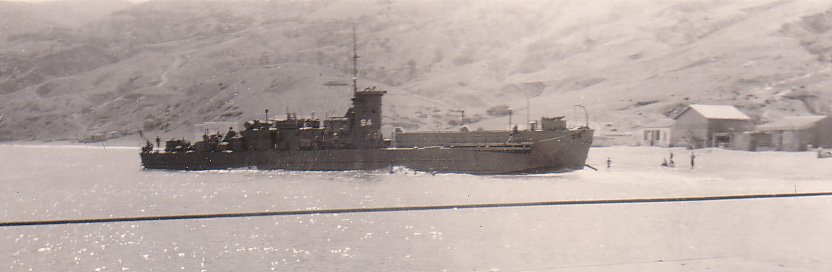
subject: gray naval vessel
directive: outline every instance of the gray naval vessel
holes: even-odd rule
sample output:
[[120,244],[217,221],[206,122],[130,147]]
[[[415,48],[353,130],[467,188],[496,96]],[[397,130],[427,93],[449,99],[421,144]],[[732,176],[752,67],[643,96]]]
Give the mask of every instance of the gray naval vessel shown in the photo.
[[[244,123],[244,130],[238,132],[230,130],[224,134],[203,135],[202,139],[192,144],[183,138],[166,141],[164,151],[155,149],[150,141],[140,152],[143,168],[150,169],[196,170],[246,168],[315,171],[370,170],[399,166],[434,173],[507,174],[568,172],[584,168],[594,131],[587,126],[569,129],[563,117],[541,118],[539,129],[531,126],[526,130],[518,130],[516,126],[511,130],[402,132],[397,129],[390,139],[384,139],[381,132],[382,120],[382,97],[386,91],[369,88],[357,90],[357,59],[355,29],[353,25],[353,52],[352,105],[343,116],[324,119],[299,119],[288,113],[285,120],[252,120]],[[157,137],[157,146],[161,145]]]
[[398,128],[391,139],[384,139],[380,130],[382,125],[382,98],[386,91],[369,88],[360,91],[353,88],[352,106],[344,116],[324,119],[299,119],[288,114],[286,119],[253,120],[245,122],[241,131],[230,130],[224,134],[203,135],[203,139],[192,144],[184,139],[166,140],[164,150],[155,149],[150,141],[140,152],[143,168],[150,169],[196,170],[247,168],[316,171],[370,170],[401,166],[420,171],[436,173],[507,174],[568,172],[584,168],[594,131],[588,127],[568,128],[563,117],[541,118],[538,128],[501,130],[401,132]]

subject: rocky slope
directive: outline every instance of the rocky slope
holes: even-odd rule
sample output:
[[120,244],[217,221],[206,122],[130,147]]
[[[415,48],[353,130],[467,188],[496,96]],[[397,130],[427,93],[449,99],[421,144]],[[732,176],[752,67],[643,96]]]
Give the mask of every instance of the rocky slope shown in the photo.
[[407,129],[455,129],[461,117],[457,109],[465,109],[466,124],[471,128],[502,129],[509,125],[503,109],[513,107],[514,123],[526,123],[526,116],[563,115],[582,124],[584,117],[573,105],[580,104],[589,109],[591,124],[605,132],[625,132],[666,117],[690,103],[735,104],[761,123],[787,115],[830,113],[828,89],[832,53],[832,4],[821,1],[484,1],[465,0],[439,1],[193,1],[101,2],[79,1],[25,3],[0,1],[0,37],[0,140],[86,140],[142,133],[149,135],[191,135],[193,124],[209,121],[240,121],[262,117],[266,108],[273,114],[289,110],[301,116],[341,116],[349,106],[353,24],[357,30],[361,87],[374,85],[390,90],[385,99],[386,132],[396,125]]

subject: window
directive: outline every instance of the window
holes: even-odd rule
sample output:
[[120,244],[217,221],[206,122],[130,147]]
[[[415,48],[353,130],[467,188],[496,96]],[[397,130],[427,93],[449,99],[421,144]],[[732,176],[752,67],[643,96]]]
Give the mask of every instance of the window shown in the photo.
[[644,131],[643,140],[647,141],[648,140],[660,140],[661,138],[661,131],[659,130],[646,130]]

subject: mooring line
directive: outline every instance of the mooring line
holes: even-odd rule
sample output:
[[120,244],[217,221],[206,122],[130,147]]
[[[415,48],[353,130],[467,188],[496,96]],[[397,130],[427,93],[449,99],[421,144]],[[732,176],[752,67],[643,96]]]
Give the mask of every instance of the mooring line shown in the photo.
[[226,218],[276,216],[325,214],[363,213],[380,212],[425,211],[434,210],[474,209],[489,208],[514,207],[546,206],[579,205],[621,204],[676,202],[712,201],[729,200],[802,197],[825,196],[832,196],[832,192],[813,192],[806,193],[734,195],[687,197],[655,198],[623,199],[581,200],[570,200],[534,202],[498,203],[470,204],[411,206],[331,209],[255,212],[178,215],[156,216],[120,217],[81,219],[51,220],[32,221],[0,222],[0,227],[50,225],[126,222],[149,221],[180,220]]

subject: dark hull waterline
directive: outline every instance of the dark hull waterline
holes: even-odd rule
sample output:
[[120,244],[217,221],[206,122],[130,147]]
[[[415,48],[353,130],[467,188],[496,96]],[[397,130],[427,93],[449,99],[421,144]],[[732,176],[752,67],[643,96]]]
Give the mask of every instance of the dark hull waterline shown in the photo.
[[288,150],[272,149],[251,151],[199,152],[142,152],[141,156],[144,169],[195,170],[228,169],[239,168],[274,169],[312,171],[373,170],[396,166],[402,166],[419,171],[443,173],[494,174],[549,173],[573,171],[583,169],[592,138],[592,130],[583,129],[574,131],[560,137],[537,141],[532,143],[500,146],[465,146],[443,147],[403,148],[333,149],[298,149]]

